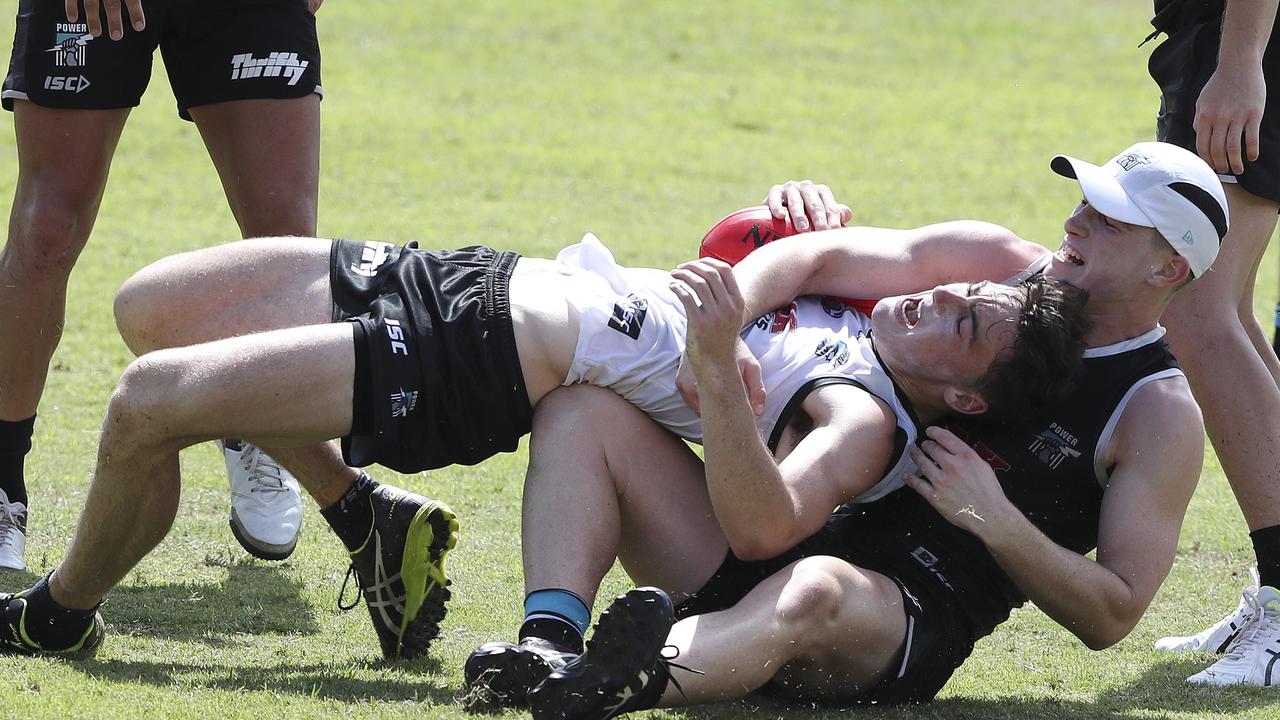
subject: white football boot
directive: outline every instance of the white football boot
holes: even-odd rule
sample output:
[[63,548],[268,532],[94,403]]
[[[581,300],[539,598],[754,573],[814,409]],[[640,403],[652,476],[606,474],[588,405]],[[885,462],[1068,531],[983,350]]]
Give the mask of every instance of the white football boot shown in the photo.
[[9,502],[7,494],[0,489],[0,568],[24,571],[26,567],[24,556],[25,552],[27,508],[22,502]]
[[257,447],[242,441],[218,442],[223,450],[231,487],[230,527],[241,546],[253,556],[267,560],[284,560],[295,549],[302,522],[303,511],[299,483],[289,472]]
[[1155,650],[1167,652],[1208,652],[1218,654],[1225,653],[1244,628],[1253,622],[1258,605],[1256,599],[1260,582],[1256,568],[1250,568],[1250,574],[1253,584],[1243,589],[1241,601],[1236,609],[1211,626],[1193,636],[1181,636],[1165,637],[1156,641]]
[[1233,644],[1228,647],[1225,655],[1210,667],[1188,678],[1191,683],[1218,685],[1231,685],[1244,684],[1262,687],[1274,687],[1280,685],[1280,591],[1271,586],[1260,586],[1254,596],[1255,616],[1252,622],[1243,628]]

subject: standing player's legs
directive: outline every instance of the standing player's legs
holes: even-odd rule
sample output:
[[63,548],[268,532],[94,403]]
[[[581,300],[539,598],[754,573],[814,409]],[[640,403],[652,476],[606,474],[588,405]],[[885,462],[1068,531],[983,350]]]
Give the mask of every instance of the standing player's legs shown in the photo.
[[[189,108],[221,180],[230,207],[244,237],[277,236],[314,236],[316,227],[319,166],[320,97],[314,93],[300,98],[235,100]],[[291,473],[275,462],[279,459],[239,440],[222,441],[232,484],[230,525],[236,538],[249,553],[264,559],[284,559],[295,549],[302,522],[302,506],[297,484]],[[295,452],[285,465],[326,478],[346,472],[337,448],[330,443]]]
[[15,100],[14,111],[19,173],[10,219],[8,239],[0,259],[0,337],[6,338],[0,351],[0,491],[4,492],[2,515],[20,524],[9,523],[0,536],[0,567],[24,568],[23,551],[27,500],[22,461],[29,450],[36,409],[44,388],[49,362],[62,334],[67,282],[72,269],[93,228],[112,158],[129,110],[65,110],[45,108],[24,100]]
[[1280,611],[1264,602],[1280,589],[1280,385],[1277,381],[1276,358],[1268,348],[1252,312],[1251,287],[1267,243],[1276,226],[1278,203],[1251,194],[1237,185],[1226,184],[1232,225],[1213,268],[1174,297],[1163,318],[1169,329],[1169,342],[1187,376],[1204,416],[1206,429],[1248,525],[1259,570],[1261,588],[1245,592],[1267,594],[1256,602],[1245,602],[1223,621],[1193,638],[1166,638],[1159,644],[1164,647],[1228,651],[1226,657],[1189,680],[1217,684],[1246,683],[1270,686],[1269,645],[1280,641]]
[[[243,236],[315,236],[319,171],[320,55],[315,18],[305,3],[288,0],[261,0],[253,3],[189,3],[174,11],[173,32],[162,37],[160,45],[180,113],[196,123]],[[303,517],[297,481],[272,457],[237,439],[223,443],[231,486],[230,528],[247,552],[264,559],[284,559],[294,550]],[[336,448],[317,448],[300,456],[334,471],[340,461]]]
[[198,106],[189,109],[219,175],[229,204],[244,237],[296,235],[313,236],[316,230],[320,140],[320,97],[314,93],[299,98],[238,100]]
[[[1271,366],[1259,351],[1254,336],[1262,334],[1250,307],[1247,321],[1242,316],[1244,299],[1251,296],[1249,281],[1256,277],[1257,269],[1275,226],[1280,203],[1252,195],[1235,184],[1225,184],[1232,222],[1221,251],[1211,270],[1175,295],[1163,318],[1169,330],[1169,341],[1204,413],[1206,428],[1251,531],[1280,525],[1280,394],[1280,388]],[[1263,579],[1265,584],[1280,584],[1280,557],[1275,557],[1276,566]]]

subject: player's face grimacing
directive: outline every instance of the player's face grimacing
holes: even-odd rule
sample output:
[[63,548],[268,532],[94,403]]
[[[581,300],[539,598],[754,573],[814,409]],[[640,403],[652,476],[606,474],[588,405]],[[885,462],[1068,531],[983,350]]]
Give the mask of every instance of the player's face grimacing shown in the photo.
[[1064,223],[1064,236],[1062,246],[1052,255],[1052,261],[1045,271],[1045,276],[1066,282],[1090,291],[1095,294],[1132,285],[1136,279],[1144,276],[1143,270],[1152,263],[1152,255],[1161,248],[1161,244],[1153,241],[1154,228],[1124,222],[1105,216],[1083,199]]
[[1019,289],[995,283],[984,282],[975,284],[959,283],[939,286],[922,294],[886,298],[877,303],[872,314],[872,326],[877,350],[889,365],[899,373],[910,375],[914,380],[969,387],[984,375],[999,353],[1012,345],[1016,332],[1015,321],[1020,309],[1022,293]]

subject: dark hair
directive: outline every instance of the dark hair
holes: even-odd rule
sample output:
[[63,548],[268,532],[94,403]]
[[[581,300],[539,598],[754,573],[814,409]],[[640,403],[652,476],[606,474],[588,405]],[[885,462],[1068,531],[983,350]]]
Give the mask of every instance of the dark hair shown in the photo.
[[1007,418],[1042,414],[1073,391],[1081,373],[1087,334],[1092,330],[1092,323],[1085,314],[1087,291],[1064,282],[1036,275],[1017,286],[1026,294],[1017,318],[1017,330],[1013,345],[999,354],[988,370],[975,384],[975,389],[988,401],[988,415]]

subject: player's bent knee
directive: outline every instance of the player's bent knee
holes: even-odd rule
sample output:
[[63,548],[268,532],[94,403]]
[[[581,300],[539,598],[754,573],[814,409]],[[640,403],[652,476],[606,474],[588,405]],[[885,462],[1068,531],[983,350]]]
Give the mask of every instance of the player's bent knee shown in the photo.
[[828,557],[811,557],[798,561],[793,567],[780,593],[777,608],[777,615],[781,624],[795,628],[805,634],[809,631],[818,631],[837,621],[843,602],[847,578],[843,578],[852,568],[839,559]]
[[180,372],[180,366],[163,357],[164,353],[151,353],[135,360],[128,366],[118,382],[109,402],[104,432],[114,435],[121,433],[130,435],[145,434],[151,439],[158,440],[181,433],[174,421],[174,412],[178,407],[173,398],[176,377]]

